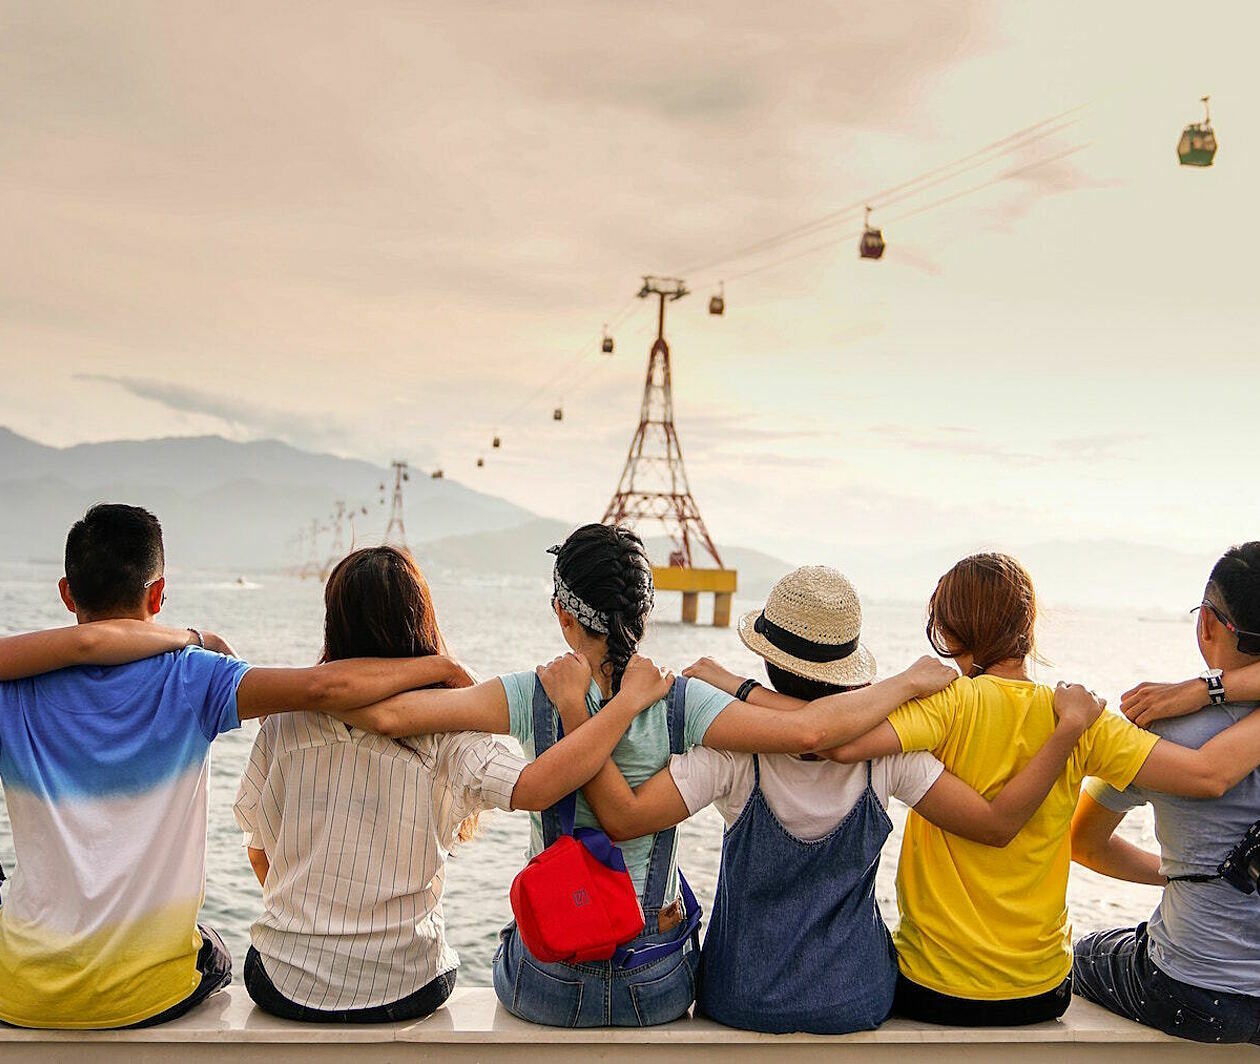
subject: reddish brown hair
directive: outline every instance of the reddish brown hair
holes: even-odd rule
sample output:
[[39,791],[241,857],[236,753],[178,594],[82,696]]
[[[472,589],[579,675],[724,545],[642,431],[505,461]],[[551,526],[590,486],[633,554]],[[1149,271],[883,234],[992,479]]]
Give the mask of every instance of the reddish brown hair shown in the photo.
[[934,649],[943,656],[952,657],[967,653],[973,660],[972,674],[976,675],[1003,661],[1024,659],[1035,654],[1036,598],[1031,576],[1015,558],[999,553],[983,553],[964,558],[941,578],[928,603],[927,636]]
[[[339,562],[329,576],[325,588],[325,630],[322,662],[361,657],[391,658],[424,656],[446,652],[428,584],[410,553],[387,545],[354,550]],[[458,828],[457,840],[468,842],[476,835],[477,816],[468,817]]]

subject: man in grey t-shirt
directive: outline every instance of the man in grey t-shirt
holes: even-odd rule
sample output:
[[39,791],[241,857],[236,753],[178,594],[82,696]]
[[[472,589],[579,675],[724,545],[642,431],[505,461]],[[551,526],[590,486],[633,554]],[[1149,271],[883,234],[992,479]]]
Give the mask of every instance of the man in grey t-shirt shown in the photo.
[[[1258,769],[1218,799],[1196,800],[1168,796],[1131,786],[1121,793],[1095,779],[1088,782],[1073,823],[1073,859],[1114,878],[1166,886],[1159,906],[1146,924],[1089,934],[1076,943],[1073,971],[1074,992],[1131,1019],[1189,1039],[1207,1042],[1260,1042],[1260,895],[1243,893],[1215,874],[1222,861],[1260,816],[1260,773]],[[1200,694],[1211,703],[1187,716],[1157,721],[1151,729],[1174,743],[1196,749],[1256,709],[1256,702],[1227,702],[1223,681],[1229,673],[1260,661],[1260,542],[1232,548],[1215,566],[1199,611],[1197,634],[1200,650],[1209,667],[1200,684]],[[1115,836],[1115,830],[1128,810],[1149,803],[1153,808],[1162,856],[1148,853]]]

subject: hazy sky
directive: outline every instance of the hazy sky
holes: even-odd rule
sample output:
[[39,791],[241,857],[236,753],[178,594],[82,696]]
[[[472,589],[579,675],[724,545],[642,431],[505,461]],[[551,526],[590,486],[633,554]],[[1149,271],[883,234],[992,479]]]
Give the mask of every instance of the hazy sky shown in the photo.
[[[700,505],[716,538],[832,561],[874,544],[1023,544],[1111,537],[1205,551],[1260,533],[1255,490],[1257,184],[1260,14],[1253,3],[928,2],[381,4],[58,4],[0,3],[0,371],[0,422],[47,443],[202,432],[265,437],[384,461],[396,453],[556,517],[598,518],[616,481],[637,413],[651,312],[641,304],[618,326],[616,356],[583,360],[562,381],[548,383],[637,289],[640,273],[682,270],[852,203],[1080,103],[1079,122],[1052,139],[883,213],[889,251],[881,263],[859,262],[851,224],[690,279],[703,284],[670,312],[679,433]],[[1179,169],[1174,144],[1209,90],[1222,147],[1212,171]],[[897,214],[1011,171],[1010,179],[899,221]],[[715,278],[727,276],[728,315],[710,319],[704,305]],[[738,280],[746,270],[820,244],[822,249]],[[549,408],[563,397],[568,417],[554,425]]]

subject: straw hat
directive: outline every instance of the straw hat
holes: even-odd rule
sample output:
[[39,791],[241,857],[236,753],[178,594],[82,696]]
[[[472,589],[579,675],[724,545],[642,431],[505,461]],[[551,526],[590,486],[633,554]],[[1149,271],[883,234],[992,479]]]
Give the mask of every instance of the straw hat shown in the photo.
[[788,573],[773,586],[763,610],[747,613],[739,619],[738,634],[745,645],[763,659],[792,673],[829,684],[853,686],[874,682],[876,671],[875,658],[860,641],[862,610],[858,595],[848,579],[836,569],[823,566],[805,566]]

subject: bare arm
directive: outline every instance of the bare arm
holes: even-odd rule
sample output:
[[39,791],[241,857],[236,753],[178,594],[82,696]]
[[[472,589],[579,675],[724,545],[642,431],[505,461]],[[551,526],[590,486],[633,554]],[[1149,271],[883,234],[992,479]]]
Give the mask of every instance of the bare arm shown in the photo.
[[[1210,700],[1206,682],[1200,677],[1179,682],[1169,683],[1148,682],[1137,685],[1122,696],[1120,707],[1122,713],[1140,727],[1147,727],[1156,720],[1188,715],[1209,704]],[[1242,667],[1225,671],[1222,680],[1227,698],[1232,702],[1260,701],[1260,663],[1253,663]]]
[[503,683],[497,678],[470,687],[408,691],[361,708],[335,712],[332,715],[355,727],[394,738],[454,731],[480,731],[495,734],[507,734],[510,729],[509,707]]
[[1107,809],[1086,793],[1081,793],[1071,826],[1072,858],[1075,862],[1112,878],[1137,883],[1162,886],[1168,881],[1160,872],[1160,859],[1158,855],[1148,852],[1117,836],[1115,832],[1125,814]]
[[269,862],[264,850],[248,847],[247,853],[250,864],[261,887],[265,884],[265,880],[269,871]]
[[1132,781],[1143,788],[1186,797],[1205,798],[1219,798],[1260,765],[1260,713],[1252,712],[1242,720],[1220,733],[1198,750],[1188,749],[1164,739],[1159,740]]
[[867,687],[818,699],[793,712],[785,713],[736,701],[723,710],[709,727],[704,737],[704,746],[738,752],[805,753],[840,747],[885,724],[890,713],[905,702],[941,691],[958,676],[954,670],[933,658],[922,658],[906,671]]
[[140,620],[125,620],[98,621],[0,638],[0,680],[17,680],[76,665],[111,665],[124,664],[174,651],[198,643],[191,629],[166,627]]
[[624,786],[625,781],[610,759],[614,749],[637,714],[665,696],[673,682],[672,674],[658,668],[646,658],[635,655],[626,668],[619,692],[593,717],[588,717],[585,705],[585,691],[591,675],[585,660],[568,654],[584,668],[585,678],[582,684],[580,706],[561,718],[565,726],[566,736],[525,768],[512,794],[513,809],[544,810],[586,783],[606,765],[611,766]]
[[[450,691],[417,691],[413,689],[443,684],[468,683],[467,675],[456,661],[438,654],[424,657],[391,659],[349,659],[330,662],[307,668],[251,668],[242,678],[237,690],[238,716],[243,720],[275,712],[306,710],[328,713],[356,725],[349,712],[370,707],[402,692],[412,692],[411,697],[430,695],[440,698],[455,693]],[[426,730],[462,730],[457,727]]]

